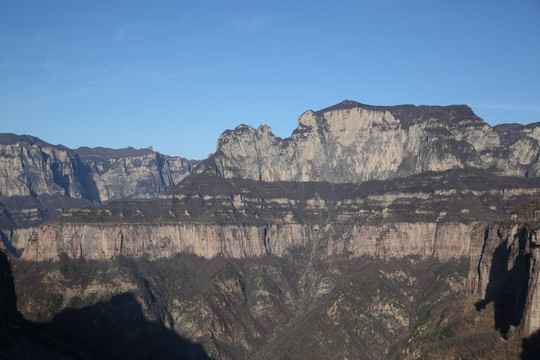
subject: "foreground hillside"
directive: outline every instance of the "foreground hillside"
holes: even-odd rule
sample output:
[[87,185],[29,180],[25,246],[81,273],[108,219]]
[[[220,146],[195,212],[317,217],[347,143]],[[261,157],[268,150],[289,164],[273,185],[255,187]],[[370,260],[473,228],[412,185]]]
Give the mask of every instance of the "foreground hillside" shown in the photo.
[[[166,328],[185,339],[201,345],[210,357],[226,359],[247,358],[431,358],[516,359],[534,354],[535,334],[540,328],[540,303],[537,265],[540,194],[538,124],[490,127],[465,106],[413,106],[375,107],[347,101],[330,108],[303,114],[291,138],[276,138],[266,126],[254,129],[244,125],[222,134],[215,152],[174,188],[154,200],[113,202],[97,207],[76,210],[35,227],[13,231],[12,242],[24,251],[14,268],[20,311],[27,317],[85,342],[105,344],[101,351],[121,355],[114,343],[107,343],[90,324],[112,330],[120,344],[144,334],[118,311],[125,305],[147,321]],[[73,328],[73,318],[89,326]]]

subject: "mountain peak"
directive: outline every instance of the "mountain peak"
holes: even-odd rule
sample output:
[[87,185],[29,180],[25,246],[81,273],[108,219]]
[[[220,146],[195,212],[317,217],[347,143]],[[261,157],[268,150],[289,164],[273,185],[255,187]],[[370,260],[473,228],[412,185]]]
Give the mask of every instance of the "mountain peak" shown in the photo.
[[[243,177],[255,180],[274,181],[327,181],[333,183],[355,183],[370,180],[383,180],[417,174],[426,171],[441,171],[464,168],[492,169],[496,174],[516,176],[540,176],[540,169],[532,155],[515,163],[516,151],[525,154],[537,154],[540,149],[535,141],[523,141],[521,150],[507,148],[501,141],[502,135],[487,124],[466,105],[435,106],[415,105],[375,106],[344,99],[339,104],[317,111],[308,110],[299,117],[297,127],[290,137],[284,139],[273,137],[254,135],[266,133],[249,127],[240,127],[223,133],[218,142],[216,155],[208,159],[208,166],[200,167],[199,172],[209,169],[213,172],[226,177]],[[530,136],[524,131],[517,131],[512,142]]]

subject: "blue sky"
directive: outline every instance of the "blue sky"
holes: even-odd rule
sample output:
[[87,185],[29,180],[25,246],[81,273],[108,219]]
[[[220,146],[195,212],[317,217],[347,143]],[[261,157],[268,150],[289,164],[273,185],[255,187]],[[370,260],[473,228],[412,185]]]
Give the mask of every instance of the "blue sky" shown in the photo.
[[0,131],[35,135],[50,143],[69,146],[152,147],[162,153],[200,159],[213,152],[220,133],[243,123],[255,126],[268,124],[276,135],[287,138],[296,126],[298,117],[308,109],[318,110],[347,99],[375,105],[420,104],[434,105],[467,104],[489,124],[513,122],[527,123],[540,121],[540,0],[500,1],[438,1],[359,0],[355,1],[115,1],[56,1],[0,0]]

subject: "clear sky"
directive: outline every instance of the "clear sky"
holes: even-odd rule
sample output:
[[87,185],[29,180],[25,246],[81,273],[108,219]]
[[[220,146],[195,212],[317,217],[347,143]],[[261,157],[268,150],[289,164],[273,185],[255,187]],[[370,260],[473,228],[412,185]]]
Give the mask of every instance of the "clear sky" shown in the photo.
[[318,110],[347,99],[373,105],[420,104],[435,105],[467,104],[489,124],[513,122],[527,123],[540,121],[540,0],[457,0],[271,1],[178,1],[154,0],[150,1],[0,0],[0,131],[34,135],[50,143],[69,146],[152,147],[162,153],[200,159],[214,151],[217,139],[222,132],[243,123],[256,127],[267,123],[277,136],[288,137],[296,126],[298,117],[308,109]]

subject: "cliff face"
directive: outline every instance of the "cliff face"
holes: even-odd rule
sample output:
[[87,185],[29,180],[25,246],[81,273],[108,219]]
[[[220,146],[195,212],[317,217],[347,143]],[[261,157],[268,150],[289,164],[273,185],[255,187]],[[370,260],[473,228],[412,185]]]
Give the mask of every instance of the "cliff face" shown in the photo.
[[138,199],[152,198],[171,188],[185,176],[197,162],[177,157],[169,157],[147,149],[136,150],[131,148],[116,150],[99,148],[95,149],[83,148],[72,150],[60,145],[52,145],[32,136],[19,136],[12,134],[0,134],[0,207],[2,211],[0,218],[1,229],[5,231],[13,228],[33,226],[70,209],[99,204],[106,201],[129,198]]
[[228,178],[236,176],[263,181],[326,181],[336,183],[356,183],[368,180],[382,180],[407,176],[427,171],[441,171],[458,168],[474,168],[489,169],[499,175],[524,176],[538,176],[540,168],[538,163],[540,124],[521,126],[493,128],[476,116],[468,106],[420,106],[406,105],[385,107],[365,105],[350,101],[345,101],[337,105],[317,112],[308,111],[300,117],[297,128],[289,138],[282,139],[272,134],[269,127],[261,126],[256,130],[243,124],[234,130],[224,132],[219,139],[215,155],[207,160],[197,171],[217,174]]
[[89,148],[84,147],[73,150],[90,169],[102,202],[120,199],[148,199],[153,198],[170,189],[184,178],[198,162],[178,157],[165,156],[150,149],[137,149],[129,148],[123,149]]
[[310,182],[263,182],[236,178],[230,179],[205,175],[192,175],[174,189],[153,200],[142,202],[112,202],[101,207],[75,210],[39,227],[14,232],[13,243],[24,249],[23,258],[31,260],[55,259],[63,252],[74,258],[107,259],[120,254],[138,257],[147,255],[153,258],[170,257],[179,252],[189,252],[208,258],[220,255],[238,258],[271,254],[281,255],[297,246],[320,247],[327,255],[336,254],[366,255],[387,258],[402,258],[410,255],[433,256],[441,260],[471,256],[482,251],[482,246],[471,240],[477,224],[501,218],[511,209],[526,200],[540,195],[540,182],[536,179],[497,176],[485,171],[450,170],[445,172],[424,173],[394,181],[370,181],[359,184],[337,184]]
[[475,241],[477,248],[481,247],[481,251],[477,250],[471,259],[467,285],[468,290],[477,293],[484,298],[485,303],[493,301],[495,308],[495,326],[504,333],[508,333],[511,327],[520,326],[525,336],[529,336],[540,329],[540,289],[539,268],[540,254],[539,249],[540,241],[538,237],[540,229],[540,202],[536,200],[524,204],[513,210],[510,218],[505,221],[485,224],[483,233],[477,232]]
[[[12,242],[22,253],[22,260],[110,261],[126,257],[159,261],[164,258],[171,260],[183,253],[195,254],[210,262],[222,259],[287,259],[300,252],[304,258],[302,278],[295,278],[298,297],[309,303],[301,290],[315,271],[313,263],[344,259],[355,260],[373,257],[389,261],[468,262],[467,282],[451,285],[454,292],[465,289],[484,298],[477,307],[492,303],[497,328],[505,335],[517,326],[527,335],[540,327],[540,303],[538,291],[536,231],[532,221],[538,210],[533,206],[526,207],[527,217],[515,212],[509,219],[508,212],[519,204],[540,197],[540,181],[538,165],[540,124],[490,127],[465,106],[435,107],[412,106],[376,107],[346,102],[327,109],[303,114],[293,135],[286,139],[276,138],[265,125],[256,130],[243,125],[220,136],[216,152],[172,189],[153,200],[112,202],[99,207],[75,210],[40,226],[13,231]],[[100,183],[96,173],[106,179],[120,178],[131,171],[141,178],[150,173],[139,169],[152,163],[152,154],[139,150],[137,161],[118,160],[112,152],[103,149],[83,150],[78,159],[88,167],[98,193],[111,197],[122,192],[116,186]],[[251,295],[240,278],[222,286],[244,303],[249,303]],[[255,342],[237,334],[214,347],[224,349],[231,343],[244,341],[245,354],[253,354]],[[144,183],[153,189],[176,174],[171,170],[162,177]],[[197,325],[197,320],[182,310],[178,310],[177,317]],[[225,337],[231,332],[221,327],[210,332]],[[319,300],[327,285],[311,289]],[[412,318],[401,321],[400,330],[420,319]],[[213,311],[195,306],[196,313]],[[283,327],[301,326],[291,321]],[[258,308],[274,305],[256,303]],[[329,307],[326,315],[335,313]]]
[[91,202],[99,200],[99,195],[96,188],[92,186],[92,178],[90,170],[71,149],[61,146],[54,146],[46,143],[37,138],[29,136],[17,136],[13,134],[3,134],[0,138],[0,168],[2,172],[0,179],[0,193],[1,197],[23,196],[56,195],[86,199]]

